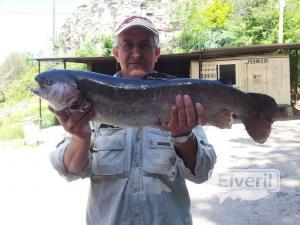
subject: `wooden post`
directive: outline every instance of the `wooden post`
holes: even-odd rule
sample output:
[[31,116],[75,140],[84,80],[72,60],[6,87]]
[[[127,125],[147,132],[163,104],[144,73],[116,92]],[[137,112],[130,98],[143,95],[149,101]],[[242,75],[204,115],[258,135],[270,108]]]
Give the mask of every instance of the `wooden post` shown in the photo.
[[201,78],[203,78],[202,73],[202,58],[200,53],[198,60],[199,66],[199,78],[203,79]]
[[[43,99],[39,98],[39,110],[40,124],[40,129],[42,126],[42,100]],[[41,71],[41,68],[40,61],[38,61],[38,73],[42,72]]]

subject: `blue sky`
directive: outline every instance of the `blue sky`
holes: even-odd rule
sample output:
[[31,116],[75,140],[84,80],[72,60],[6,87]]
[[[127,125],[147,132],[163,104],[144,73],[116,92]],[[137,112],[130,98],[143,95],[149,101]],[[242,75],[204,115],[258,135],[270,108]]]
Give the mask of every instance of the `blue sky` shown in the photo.
[[[0,0],[0,27],[1,31],[0,40],[0,62],[11,52],[21,52],[26,51],[31,52],[38,56],[50,56],[49,47],[51,46],[51,42],[53,31],[53,20],[52,13],[54,0]],[[88,2],[88,0],[55,0],[56,16],[56,32],[58,33],[65,20],[75,11],[76,7]]]

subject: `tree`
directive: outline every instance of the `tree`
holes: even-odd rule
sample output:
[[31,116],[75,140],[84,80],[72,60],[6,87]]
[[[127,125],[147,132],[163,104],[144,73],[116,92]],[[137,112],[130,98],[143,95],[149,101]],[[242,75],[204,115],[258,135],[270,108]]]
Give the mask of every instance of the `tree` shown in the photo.
[[284,42],[287,43],[300,43],[300,1],[298,0],[286,0],[286,6],[284,12]]
[[92,38],[89,40],[85,40],[82,45],[79,45],[75,50],[74,55],[77,56],[81,57],[90,56],[97,56],[99,55],[99,51],[97,45],[98,42],[99,44],[99,38],[94,37],[96,38]]
[[[231,16],[230,22],[226,28],[230,32],[231,30],[231,38],[226,45],[238,45],[264,44],[277,43],[278,41],[278,22],[279,18],[278,11],[278,0],[253,0],[248,2],[248,4],[245,4],[243,9],[236,7],[234,12]],[[233,4],[238,1],[234,0],[232,1],[232,5]],[[243,13],[240,12],[242,9]]]
[[225,25],[228,20],[229,15],[231,11],[231,7],[228,3],[222,2],[220,1],[222,0],[217,0],[213,1],[207,5],[203,15],[206,18],[208,27],[209,29],[216,30],[223,29]]
[[4,89],[7,85],[9,83],[10,83],[15,80],[25,71],[26,67],[26,61],[27,61],[24,53],[23,53],[14,52],[9,54],[0,66],[0,85],[1,83],[0,89]]
[[113,43],[113,39],[112,36],[103,36],[102,39],[102,55],[105,56],[111,56],[112,54]]
[[[205,48],[228,46],[237,46],[257,44],[265,44],[278,43],[279,4],[279,0],[224,0],[200,1],[193,0],[183,8],[180,4],[174,13],[173,22],[173,26],[175,30],[181,30],[180,34],[174,39],[173,44],[176,50],[180,49],[184,51],[198,51]],[[300,43],[300,0],[286,0],[284,23],[284,43]],[[186,4],[184,1],[182,4]]]
[[[193,0],[183,8],[182,5],[179,5],[174,14],[178,16],[173,18],[173,23],[177,25],[177,29],[182,29],[182,33],[178,36],[176,44],[184,51],[192,51],[199,50],[203,48],[221,46],[224,44],[223,37],[223,29],[227,22],[231,11],[231,6],[226,2],[221,0],[207,1],[197,1]],[[182,22],[174,22],[177,20]],[[186,4],[185,2],[182,4]]]

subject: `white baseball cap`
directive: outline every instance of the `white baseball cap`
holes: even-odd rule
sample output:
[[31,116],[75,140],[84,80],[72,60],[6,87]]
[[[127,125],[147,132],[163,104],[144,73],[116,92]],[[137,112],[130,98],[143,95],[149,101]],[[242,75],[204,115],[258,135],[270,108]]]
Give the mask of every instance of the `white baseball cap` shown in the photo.
[[115,32],[115,36],[117,36],[123,31],[133,27],[142,27],[150,31],[156,35],[159,36],[159,34],[157,30],[152,22],[146,18],[137,16],[133,16],[124,20],[116,30]]

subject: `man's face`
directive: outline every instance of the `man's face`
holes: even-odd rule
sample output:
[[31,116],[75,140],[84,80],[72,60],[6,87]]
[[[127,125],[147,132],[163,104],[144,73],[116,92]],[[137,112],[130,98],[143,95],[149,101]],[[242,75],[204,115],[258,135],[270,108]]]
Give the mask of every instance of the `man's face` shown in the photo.
[[154,66],[156,61],[160,55],[160,49],[154,46],[153,34],[149,31],[143,28],[135,27],[136,28],[131,28],[119,34],[119,46],[113,49],[114,56],[121,67],[122,77],[141,77],[148,73],[154,72]]

